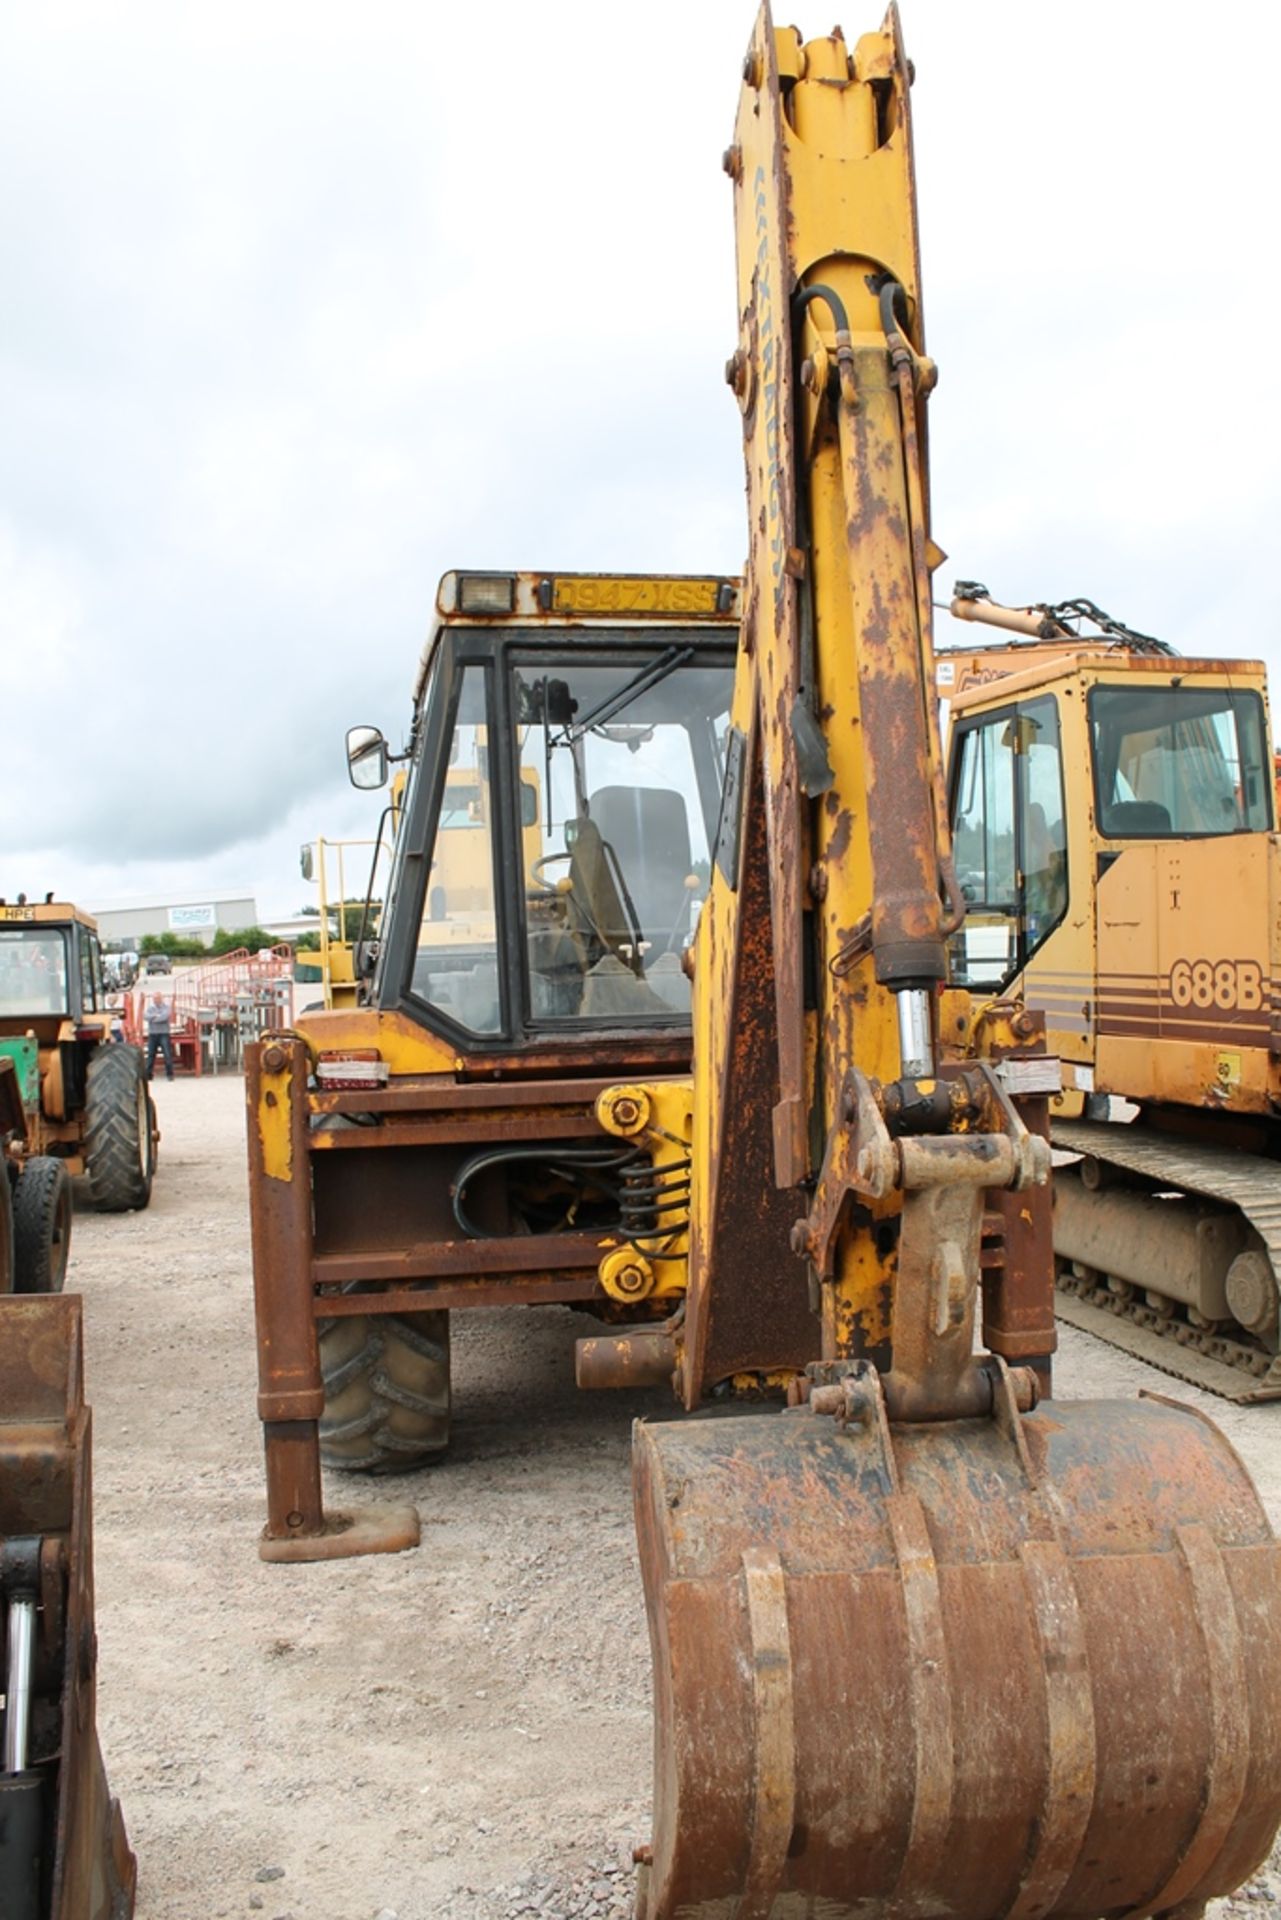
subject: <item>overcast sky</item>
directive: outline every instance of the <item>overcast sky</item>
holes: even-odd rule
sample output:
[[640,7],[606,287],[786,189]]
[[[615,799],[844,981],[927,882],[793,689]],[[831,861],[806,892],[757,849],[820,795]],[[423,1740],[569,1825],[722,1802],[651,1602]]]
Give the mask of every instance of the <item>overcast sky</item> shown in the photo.
[[[298,842],[370,831],[376,809],[346,785],[341,736],[351,722],[373,721],[399,742],[438,575],[454,566],[736,571],[746,550],[737,408],[721,377],[736,334],[730,190],[718,163],[731,134],[752,0],[491,0],[475,13],[422,0],[219,0],[81,5],[0,3],[0,250],[6,292],[0,324],[0,607],[9,802],[0,852],[0,894],[56,892],[86,903],[253,893],[266,917],[315,898],[297,873]],[[1185,650],[1281,658],[1271,564],[1281,510],[1275,230],[1278,10],[1117,1],[904,0],[914,91],[928,342],[942,373],[931,407],[935,537],[951,556],[935,584],[976,576],[1007,601],[1084,595]],[[843,17],[850,38],[880,22],[879,0]],[[801,28],[826,33],[836,9],[826,0]]]

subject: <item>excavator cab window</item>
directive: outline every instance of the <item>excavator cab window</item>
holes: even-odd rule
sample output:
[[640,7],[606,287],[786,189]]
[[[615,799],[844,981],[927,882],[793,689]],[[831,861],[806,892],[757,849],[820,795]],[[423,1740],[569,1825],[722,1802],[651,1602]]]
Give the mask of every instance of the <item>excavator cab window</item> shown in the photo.
[[1057,701],[1045,696],[958,727],[954,752],[951,811],[958,878],[967,904],[967,920],[952,942],[952,976],[956,984],[979,990],[997,990],[1019,972],[1063,918],[1068,900],[1066,828]]
[[1099,685],[1089,695],[1099,831],[1106,838],[1183,838],[1268,830],[1272,820],[1271,789],[1262,704],[1256,692],[1188,685],[1137,688]]

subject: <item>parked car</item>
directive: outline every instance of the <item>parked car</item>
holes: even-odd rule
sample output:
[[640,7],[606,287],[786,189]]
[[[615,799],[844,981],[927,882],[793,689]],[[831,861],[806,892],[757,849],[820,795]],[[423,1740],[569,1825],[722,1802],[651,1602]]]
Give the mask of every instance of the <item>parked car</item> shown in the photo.
[[172,962],[169,955],[162,952],[146,955],[145,966],[145,974],[172,974]]

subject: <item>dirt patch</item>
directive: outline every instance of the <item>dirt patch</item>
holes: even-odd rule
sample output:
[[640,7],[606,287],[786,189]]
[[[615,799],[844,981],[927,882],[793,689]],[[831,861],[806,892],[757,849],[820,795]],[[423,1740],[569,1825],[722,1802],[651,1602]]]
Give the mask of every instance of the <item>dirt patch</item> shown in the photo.
[[[634,1415],[669,1411],[665,1394],[582,1395],[573,1386],[573,1339],[592,1324],[560,1308],[455,1316],[455,1440],[447,1465],[394,1483],[422,1512],[423,1546],[413,1554],[290,1568],[264,1566],[254,1550],[263,1515],[240,1080],[216,1077],[156,1086],[163,1140],[152,1208],[138,1216],[77,1216],[69,1281],[86,1299],[88,1389],[93,1408],[101,1734],[113,1789],[121,1798],[140,1867],[138,1920],[208,1920],[257,1912],[272,1920],[496,1920],[532,1913],[554,1920],[621,1920],[631,1912],[631,1846],[649,1837],[649,1656],[630,1517],[629,1428]],[[1281,1521],[1281,1407],[1239,1410],[1187,1391],[1226,1428],[1255,1474],[1275,1522]],[[1058,1376],[1062,1392],[1184,1391],[1142,1365],[1069,1331]],[[1219,1911],[1259,1914],[1281,1904],[1281,1882],[1271,1873]],[[347,1488],[334,1477],[327,1498],[340,1505]]]

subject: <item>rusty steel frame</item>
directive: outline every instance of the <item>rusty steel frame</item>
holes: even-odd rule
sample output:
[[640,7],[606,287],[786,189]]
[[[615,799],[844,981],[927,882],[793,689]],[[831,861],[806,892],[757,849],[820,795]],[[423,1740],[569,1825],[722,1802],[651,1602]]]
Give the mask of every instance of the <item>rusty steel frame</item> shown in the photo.
[[[110,1796],[96,1729],[96,1666],[92,1532],[91,1414],[84,1402],[81,1301],[74,1294],[0,1298],[0,1540],[39,1535],[42,1541],[37,1646],[37,1695],[49,1705],[38,1724],[27,1772],[45,1779],[43,1832],[53,1842],[45,1862],[41,1911],[52,1920],[128,1920],[133,1912],[136,1869],[118,1802]],[[0,1827],[6,1823],[6,1782],[19,1783],[27,1776],[0,1776]]]
[[[406,1075],[389,1088],[332,1092],[311,1087],[309,1050],[300,1038],[285,1034],[246,1048],[251,1220],[259,1382],[258,1413],[263,1422],[268,1514],[260,1550],[267,1559],[294,1559],[384,1550],[417,1542],[417,1519],[403,1503],[345,1513],[325,1511],[319,1454],[319,1424],[324,1404],[316,1322],[321,1319],[514,1305],[590,1303],[614,1316],[619,1311],[600,1285],[596,1269],[617,1235],[599,1232],[406,1239],[403,1219],[383,1216],[355,1184],[344,1218],[342,1247],[328,1250],[317,1244],[316,1182],[326,1165],[355,1169],[351,1154],[484,1145],[488,1142],[605,1139],[594,1110],[598,1094],[639,1065],[661,1081],[688,1064],[689,1037],[592,1035],[551,1048],[542,1043],[519,1063],[527,1077],[513,1082],[487,1060],[484,1081]],[[375,1116],[377,1125],[324,1126],[334,1116]]]

